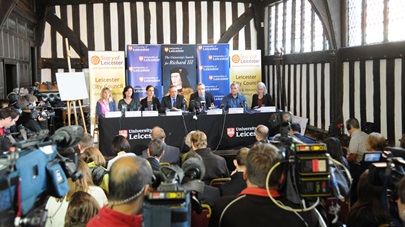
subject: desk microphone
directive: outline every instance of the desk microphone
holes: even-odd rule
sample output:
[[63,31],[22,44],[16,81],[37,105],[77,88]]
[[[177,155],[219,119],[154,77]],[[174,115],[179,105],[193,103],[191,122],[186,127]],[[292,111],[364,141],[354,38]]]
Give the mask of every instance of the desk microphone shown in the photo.
[[138,107],[137,111],[140,111],[141,107],[142,109],[142,105],[141,103]]

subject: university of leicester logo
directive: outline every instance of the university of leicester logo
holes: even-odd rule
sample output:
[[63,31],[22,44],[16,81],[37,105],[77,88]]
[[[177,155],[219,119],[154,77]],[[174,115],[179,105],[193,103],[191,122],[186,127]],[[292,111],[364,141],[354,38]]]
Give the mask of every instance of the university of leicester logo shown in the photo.
[[202,45],[199,45],[198,48],[200,50],[204,49],[203,48]]
[[211,56],[210,54],[208,57],[209,60],[212,60],[213,58],[212,54]]
[[169,50],[168,46],[167,48],[166,46],[164,49],[165,52],[168,52]]
[[235,128],[227,128],[227,134],[231,139],[235,134]]
[[141,63],[144,59],[144,57],[143,56],[139,56],[139,61],[141,61]]
[[133,66],[129,66],[128,69],[131,73],[133,70]]
[[213,80],[213,76],[211,74],[209,77],[209,80]]
[[119,130],[119,133],[118,134],[126,138],[128,137],[128,130]]
[[128,45],[128,51],[132,51],[133,50],[133,46],[132,45]]
[[144,81],[144,77],[140,76],[142,77],[139,77],[139,81],[142,82]]
[[199,66],[199,69],[202,70],[203,70],[203,66]]

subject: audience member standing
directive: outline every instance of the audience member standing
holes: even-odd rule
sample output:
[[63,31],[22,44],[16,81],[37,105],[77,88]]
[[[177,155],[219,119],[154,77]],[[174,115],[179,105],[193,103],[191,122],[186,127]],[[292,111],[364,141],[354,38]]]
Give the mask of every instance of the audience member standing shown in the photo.
[[359,165],[363,158],[363,154],[367,151],[367,143],[368,135],[360,130],[360,126],[359,122],[356,118],[352,118],[346,121],[346,128],[351,137],[350,139],[349,146],[350,147],[346,148],[348,155],[347,159],[349,162],[353,162],[358,165]]
[[205,133],[197,130],[192,134],[190,138],[192,147],[193,150],[202,157],[206,170],[203,180],[208,185],[212,179],[216,178],[220,178],[229,177],[229,173],[225,159],[222,157],[213,153],[209,147],[207,147],[207,137]]
[[[266,178],[269,171],[275,164],[281,161],[281,157],[278,152],[278,148],[270,144],[264,143],[260,143],[251,148],[246,158],[246,169],[244,173],[244,177],[248,186],[236,197],[226,196],[221,198],[215,203],[210,220],[209,226],[233,227],[260,226],[309,226],[313,227],[320,226],[317,215],[314,210],[306,212],[293,212],[285,210],[276,205],[269,197],[266,188]],[[283,171],[281,167],[277,167],[273,172],[270,178],[269,186],[272,197],[284,205],[292,206],[292,204],[281,196],[278,191],[279,182]]]
[[108,198],[108,205],[101,208],[100,212],[94,217],[90,221],[87,226],[92,227],[128,226],[135,227],[142,227],[142,213],[143,197],[149,192],[149,184],[152,178],[152,169],[145,159],[136,156],[132,157],[125,157],[118,160],[111,166],[109,187],[110,191]]
[[222,196],[234,196],[238,195],[241,191],[247,187],[246,182],[243,176],[244,172],[246,169],[245,165],[246,161],[246,158],[249,151],[249,148],[244,147],[240,149],[239,149],[233,162],[236,168],[231,174],[231,179],[228,183],[223,184],[220,190]]

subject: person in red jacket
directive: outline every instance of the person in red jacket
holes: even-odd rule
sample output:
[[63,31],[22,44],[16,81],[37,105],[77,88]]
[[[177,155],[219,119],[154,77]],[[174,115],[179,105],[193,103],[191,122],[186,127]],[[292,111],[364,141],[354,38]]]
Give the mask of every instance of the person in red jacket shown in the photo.
[[123,226],[142,227],[142,211],[143,197],[149,192],[149,184],[152,178],[152,170],[146,159],[134,156],[129,156],[118,159],[112,166],[110,172],[109,187],[108,204],[102,208],[98,214],[90,220],[87,226],[91,227],[116,226]]

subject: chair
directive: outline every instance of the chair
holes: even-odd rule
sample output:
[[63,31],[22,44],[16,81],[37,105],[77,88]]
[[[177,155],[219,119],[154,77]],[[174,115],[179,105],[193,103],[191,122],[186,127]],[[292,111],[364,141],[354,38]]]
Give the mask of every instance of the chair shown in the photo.
[[191,227],[207,227],[209,223],[209,219],[212,213],[211,207],[207,204],[202,204],[202,210],[201,214],[198,214],[194,211],[192,211],[191,220]]
[[212,180],[211,180],[209,185],[214,187],[219,188],[224,184],[230,181],[232,179],[230,178],[216,178]]

